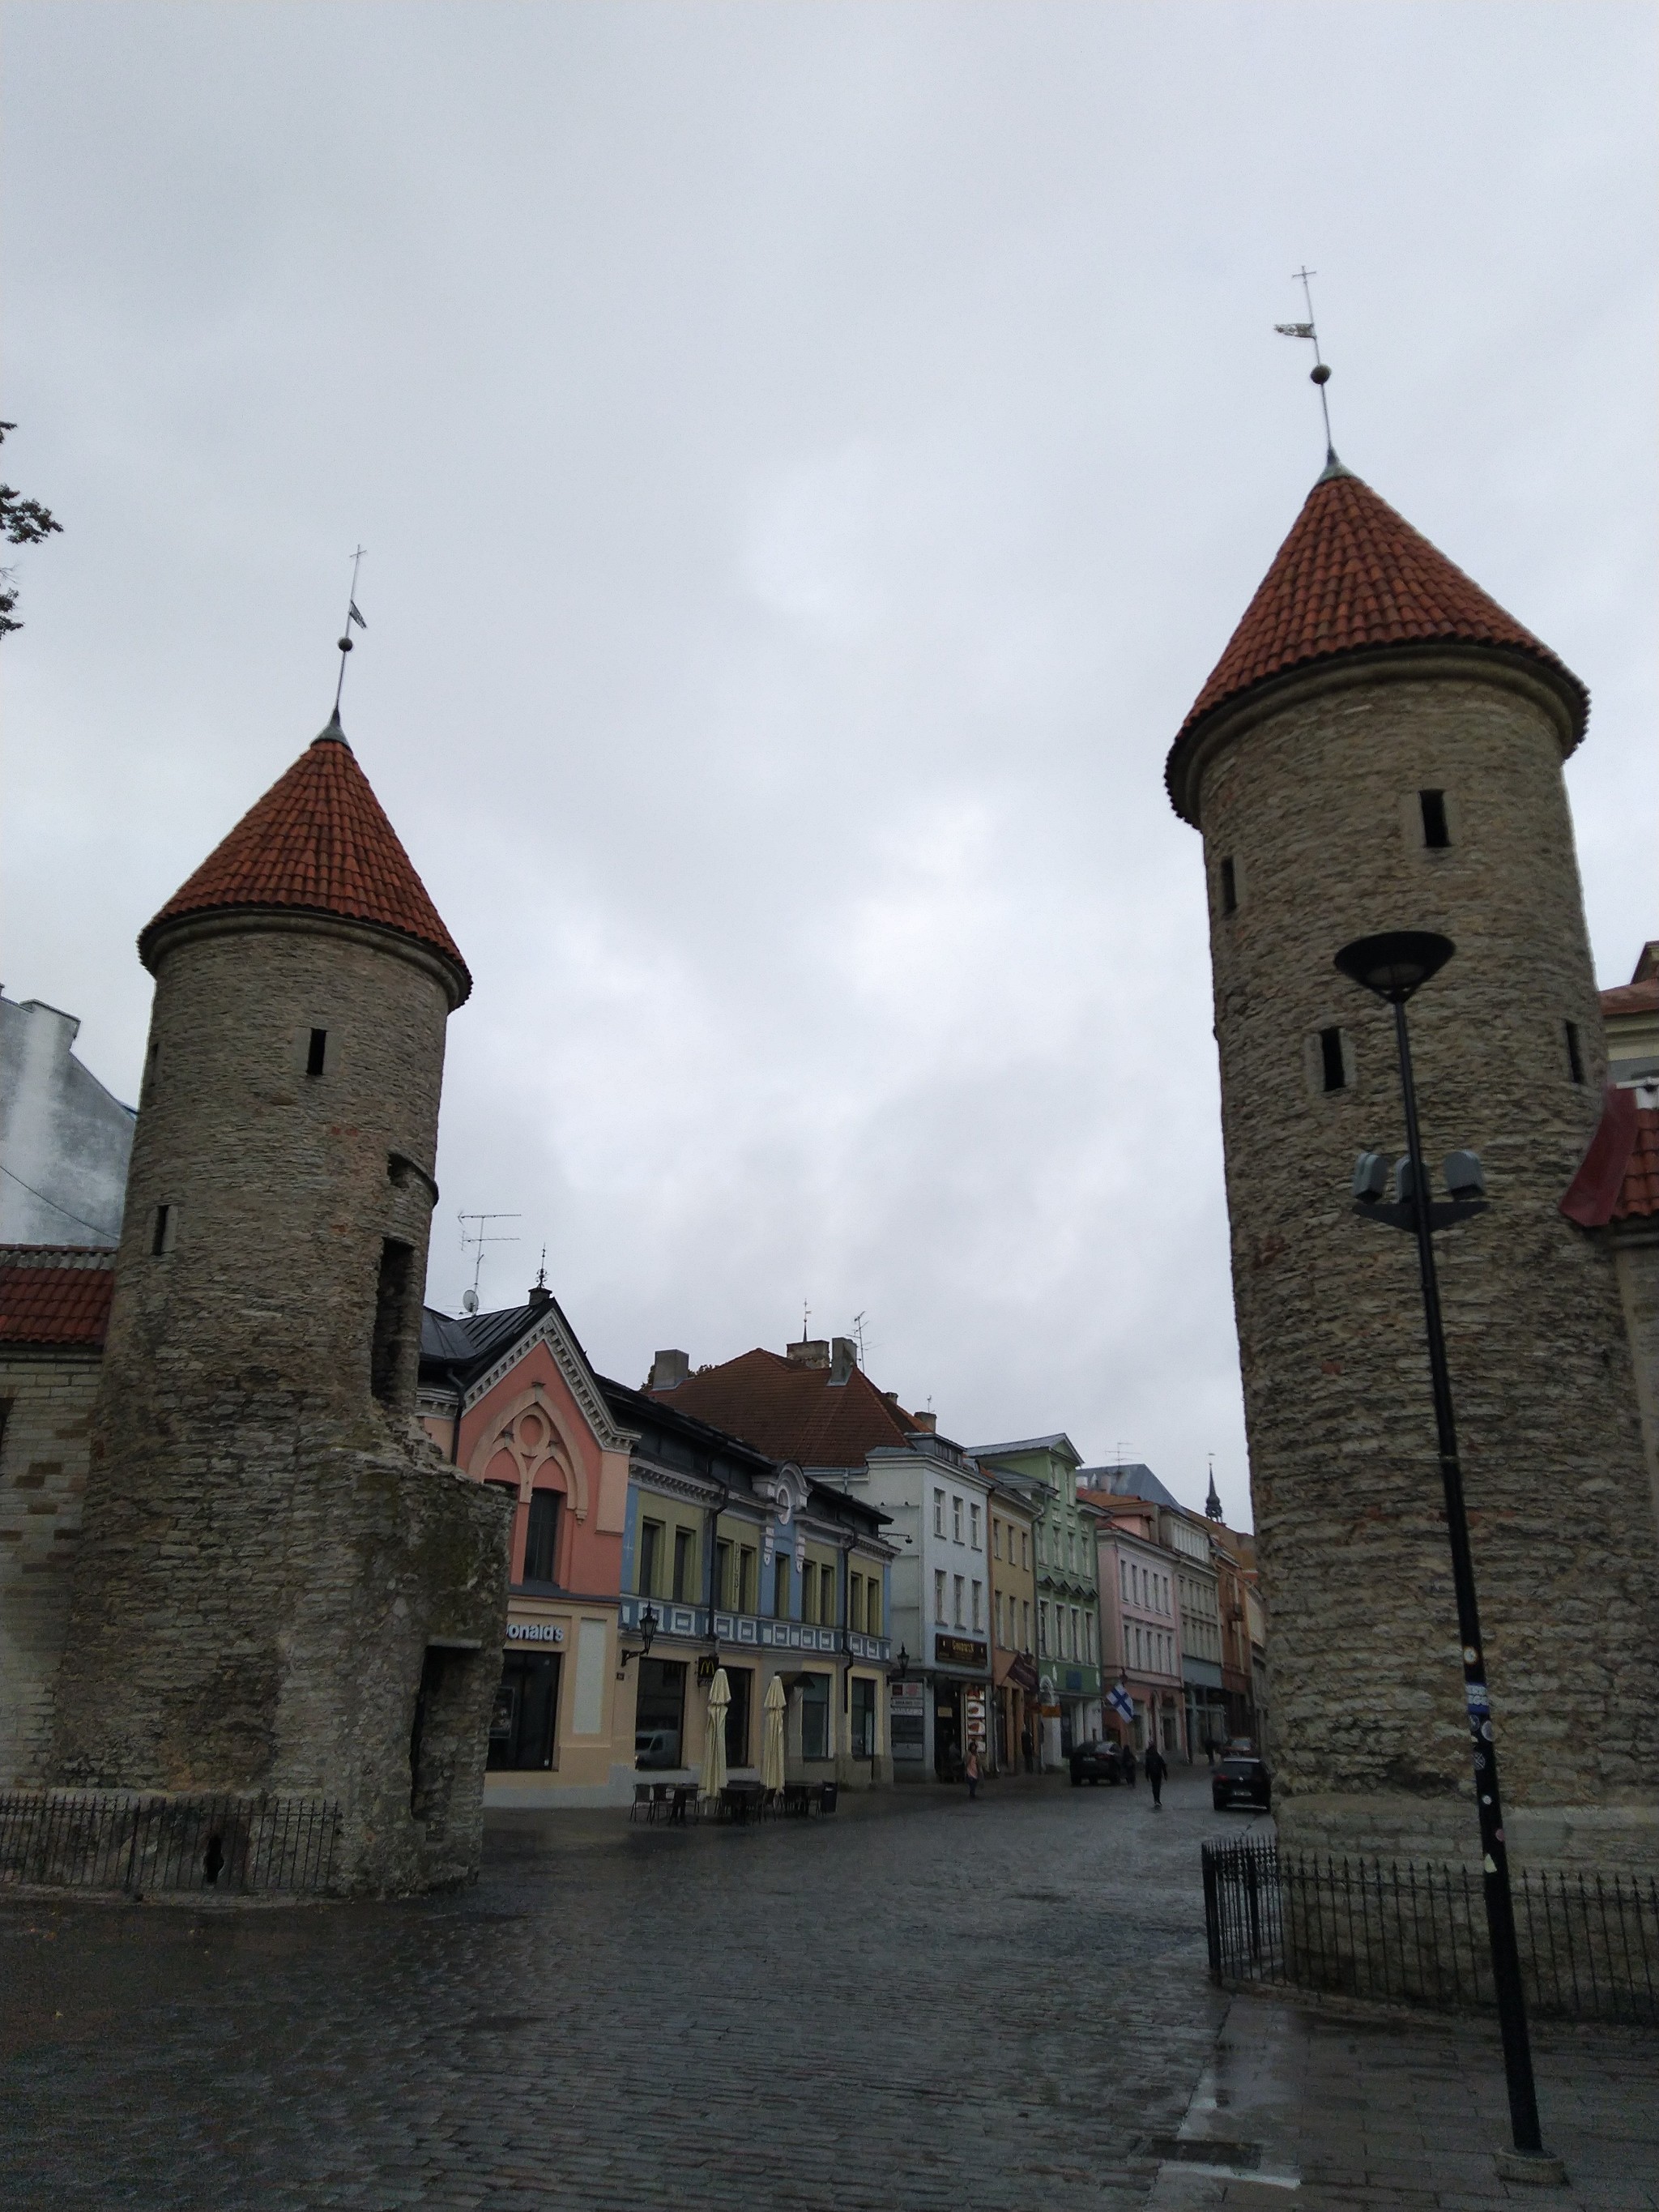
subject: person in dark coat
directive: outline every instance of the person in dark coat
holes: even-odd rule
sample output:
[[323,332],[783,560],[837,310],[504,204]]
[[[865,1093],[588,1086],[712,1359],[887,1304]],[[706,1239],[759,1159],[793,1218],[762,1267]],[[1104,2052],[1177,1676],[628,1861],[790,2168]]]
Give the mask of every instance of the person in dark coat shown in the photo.
[[1148,1745],[1144,1761],[1146,1774],[1152,1791],[1154,1808],[1161,1808],[1161,1795],[1163,1784],[1168,1771],[1167,1764],[1154,1741]]
[[1121,1757],[1123,1780],[1128,1787],[1133,1788],[1136,1783],[1137,1765],[1135,1753],[1132,1745],[1127,1744],[1122,1747]]

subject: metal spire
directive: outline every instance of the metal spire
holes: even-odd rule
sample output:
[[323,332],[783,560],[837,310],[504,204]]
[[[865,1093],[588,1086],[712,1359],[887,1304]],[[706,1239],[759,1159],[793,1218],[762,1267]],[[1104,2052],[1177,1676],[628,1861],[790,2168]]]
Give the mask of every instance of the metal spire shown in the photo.
[[334,724],[338,725],[340,706],[347,657],[353,649],[350,630],[353,624],[366,630],[367,625],[356,605],[355,594],[360,563],[367,550],[359,545],[353,555],[353,574],[343,633],[337,642],[341,657],[332,719]]
[[1333,373],[1321,354],[1311,300],[1310,280],[1317,272],[1304,267],[1293,273],[1294,280],[1302,283],[1307,310],[1306,321],[1274,325],[1277,333],[1311,342],[1316,354],[1316,366],[1310,373],[1310,380],[1318,388],[1327,443],[1327,468],[1340,468],[1333,443],[1326,388]]

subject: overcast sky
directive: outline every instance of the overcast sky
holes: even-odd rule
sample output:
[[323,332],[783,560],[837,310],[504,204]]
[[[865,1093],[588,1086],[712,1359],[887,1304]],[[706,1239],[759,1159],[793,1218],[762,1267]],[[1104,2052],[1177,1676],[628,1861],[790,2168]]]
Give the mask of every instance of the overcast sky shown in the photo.
[[453,1310],[470,1278],[457,1212],[511,1212],[481,1281],[485,1304],[516,1302],[539,1259],[595,1363],[636,1383],[659,1346],[708,1361],[864,1322],[872,1376],[967,1443],[1066,1429],[1088,1458],[1139,1457],[1197,1504],[1210,1451],[1232,1517],[1249,1510],[1229,1279],[1200,842],[1164,798],[1164,756],[1323,459],[1306,349],[1272,332],[1303,308],[1289,272],[1310,263],[1342,456],[1582,674],[1595,698],[1589,741],[1569,770],[1600,980],[1625,981],[1656,913],[1655,11],[1646,5],[51,5],[5,8],[6,477],[55,507],[65,534],[20,558],[26,630],[5,645],[4,988],[78,1013],[82,1057],[119,1095],[135,1097],[150,993],[134,933],[327,719],[351,548],[367,545],[344,720],[359,757],[473,969],[475,997],[451,1023],[429,1297]]

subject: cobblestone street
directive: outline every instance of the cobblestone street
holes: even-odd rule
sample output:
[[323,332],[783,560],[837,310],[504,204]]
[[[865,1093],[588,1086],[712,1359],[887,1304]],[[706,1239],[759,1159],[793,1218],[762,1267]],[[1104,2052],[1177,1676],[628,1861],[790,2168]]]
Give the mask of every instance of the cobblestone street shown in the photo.
[[428,2206],[464,2208],[906,2208],[1284,2205],[1471,2206],[1509,2201],[1659,2207],[1655,2044],[1602,2031],[1540,2035],[1546,2130],[1569,2161],[1570,2191],[1503,2190],[1489,2153],[1505,2139],[1495,2039],[1481,2026],[1415,2022],[1214,1992],[1205,1977],[1198,1843],[1247,1824],[1211,1813],[1203,1773],[1175,1777],[1168,1809],[1154,1814],[1147,1793],[1025,1783],[991,1786],[978,1804],[929,1789],[849,1805],[832,1820],[744,1829],[631,1829],[619,1813],[494,1830],[484,1880],[468,1895],[403,1905],[222,1909],[9,1903],[0,1914],[4,2203],[19,2212]]

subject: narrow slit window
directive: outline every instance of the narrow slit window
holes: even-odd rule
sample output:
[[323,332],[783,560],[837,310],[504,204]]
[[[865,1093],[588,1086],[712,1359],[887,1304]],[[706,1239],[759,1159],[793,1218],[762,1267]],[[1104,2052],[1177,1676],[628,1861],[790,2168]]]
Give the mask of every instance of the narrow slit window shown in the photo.
[[1449,847],[1450,840],[1443,790],[1425,789],[1419,792],[1425,845],[1431,849],[1443,849]]
[[325,1029],[313,1028],[310,1030],[306,1072],[308,1078],[318,1078],[324,1074],[326,1057],[327,1033]]
[[384,1240],[378,1279],[371,1365],[371,1387],[374,1396],[383,1403],[391,1403],[398,1394],[403,1364],[413,1257],[411,1246],[398,1240]]
[[1578,1025],[1571,1020],[1565,1023],[1565,1041],[1571,1079],[1575,1085],[1581,1085],[1585,1083],[1585,1076],[1580,1035]]
[[1323,1090],[1328,1093],[1346,1089],[1347,1081],[1343,1046],[1343,1033],[1340,1027],[1323,1029],[1320,1033]]
[[1229,915],[1237,911],[1237,903],[1236,862],[1232,855],[1223,859],[1220,864],[1219,878],[1222,914]]
[[162,1256],[169,1250],[172,1215],[172,1206],[164,1204],[157,1206],[155,1216],[150,1249],[152,1256]]

